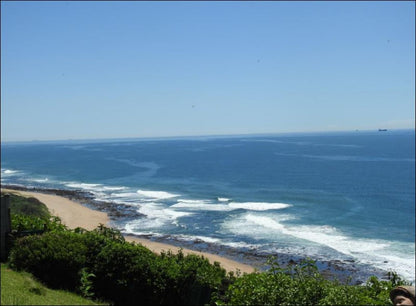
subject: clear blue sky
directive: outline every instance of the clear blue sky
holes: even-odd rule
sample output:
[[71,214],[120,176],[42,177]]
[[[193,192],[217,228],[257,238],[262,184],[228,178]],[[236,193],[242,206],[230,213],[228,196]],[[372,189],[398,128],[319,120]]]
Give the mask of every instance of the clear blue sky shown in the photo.
[[1,141],[171,136],[322,131],[389,128],[415,128],[415,2],[190,2],[5,2],[1,1]]

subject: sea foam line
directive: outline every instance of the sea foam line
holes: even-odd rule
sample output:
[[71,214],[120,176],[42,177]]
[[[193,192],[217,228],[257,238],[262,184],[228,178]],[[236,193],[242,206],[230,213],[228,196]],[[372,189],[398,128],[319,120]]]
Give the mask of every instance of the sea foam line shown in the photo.
[[8,175],[12,174],[15,174],[19,172],[18,170],[4,169],[3,169],[0,171],[4,174],[10,174]]
[[160,200],[164,199],[168,199],[180,196],[180,195],[167,192],[163,191],[158,191],[140,190],[141,189],[137,190],[137,194],[138,194],[146,198],[160,199]]
[[230,211],[240,209],[256,211],[277,210],[284,209],[292,206],[291,204],[281,203],[254,202],[230,202],[226,204],[219,204],[213,203],[208,200],[177,200],[178,203],[171,206],[171,208],[180,209],[194,210],[205,211]]
[[107,186],[102,184],[94,183],[90,183],[70,182],[64,182],[64,185],[71,188],[80,189],[89,191],[94,192],[117,191],[126,190],[127,188],[128,187],[120,186]]
[[257,202],[244,202],[242,203],[232,202],[228,204],[229,207],[233,209],[242,209],[259,211],[270,210],[277,210],[287,208],[292,206],[293,205],[282,203],[277,203]]

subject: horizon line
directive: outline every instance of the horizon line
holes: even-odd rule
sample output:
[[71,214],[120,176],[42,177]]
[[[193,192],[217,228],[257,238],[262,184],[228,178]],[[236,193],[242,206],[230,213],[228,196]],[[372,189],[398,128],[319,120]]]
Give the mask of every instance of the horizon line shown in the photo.
[[290,132],[280,132],[246,133],[218,134],[183,135],[161,136],[130,136],[122,137],[82,138],[51,139],[15,140],[8,140],[4,141],[1,139],[1,144],[13,144],[44,143],[67,142],[79,142],[122,141],[145,140],[168,140],[194,138],[230,138],[246,136],[251,137],[262,136],[283,135],[327,134],[336,133],[359,132],[379,132],[380,130],[393,131],[415,131],[415,127],[410,128],[401,128],[379,129],[357,129],[335,130],[298,131]]

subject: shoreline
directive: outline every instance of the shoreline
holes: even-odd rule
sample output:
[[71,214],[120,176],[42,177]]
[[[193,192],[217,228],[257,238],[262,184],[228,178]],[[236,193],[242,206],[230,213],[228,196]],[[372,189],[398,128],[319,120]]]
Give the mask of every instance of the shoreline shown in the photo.
[[[66,222],[77,222],[72,224],[74,228],[78,226],[93,230],[99,223],[121,230],[116,225],[117,221],[123,218],[139,218],[144,216],[128,205],[111,202],[96,200],[94,194],[87,191],[33,187],[28,187],[20,185],[1,185],[2,192],[8,190],[17,193],[24,193],[37,198],[55,211],[55,215],[60,216],[64,224],[71,228]],[[299,263],[308,257],[306,256],[291,254],[266,254],[255,250],[238,248],[196,240],[186,241],[172,235],[137,235],[121,231],[127,241],[134,241],[143,245],[156,253],[170,250],[176,253],[180,248],[186,254],[195,254],[206,257],[212,263],[217,260],[227,271],[234,271],[238,270],[242,273],[248,273],[267,270],[267,261],[271,255],[276,256],[279,263],[282,267]],[[358,263],[353,260],[342,261],[337,259],[316,259],[316,264],[320,273],[327,279],[336,279],[343,283],[362,284],[366,282],[369,277],[374,275],[383,280],[387,279],[387,272],[368,265]],[[45,203],[45,199],[63,200],[71,210],[73,215],[91,213],[92,219],[87,219],[87,224],[81,224],[83,218],[71,218],[71,213],[60,211],[56,214],[57,208]],[[58,214],[63,212],[65,216]]]
[[[45,204],[52,215],[59,217],[68,228],[73,229],[77,227],[81,227],[87,230],[92,230],[101,224],[110,227],[110,219],[107,213],[89,208],[75,201],[59,195],[44,193],[37,191],[29,191],[17,189],[5,188],[2,185],[1,192],[19,195],[26,197],[33,197]],[[164,251],[171,251],[176,254],[181,249],[185,255],[192,254],[202,256],[210,261],[210,263],[218,262],[227,272],[231,271],[235,272],[238,270],[242,273],[250,273],[255,271],[255,267],[242,263],[214,254],[184,248],[164,243],[158,242],[128,234],[123,234],[125,241],[139,243],[146,247],[156,254],[159,254]]]

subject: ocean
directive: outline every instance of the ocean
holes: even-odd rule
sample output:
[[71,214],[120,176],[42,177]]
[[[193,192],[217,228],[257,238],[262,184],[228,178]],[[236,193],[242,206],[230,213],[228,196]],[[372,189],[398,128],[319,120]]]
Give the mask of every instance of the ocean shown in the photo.
[[1,185],[18,185],[28,187],[86,191],[91,193],[97,203],[109,203],[133,210],[138,214],[113,218],[112,224],[123,232],[156,239],[169,240],[187,247],[201,243],[258,254],[283,254],[310,257],[317,260],[353,263],[357,268],[397,272],[406,279],[415,282],[415,130],[391,130],[297,134],[253,135],[112,140],[9,143],[2,143],[1,158]]

